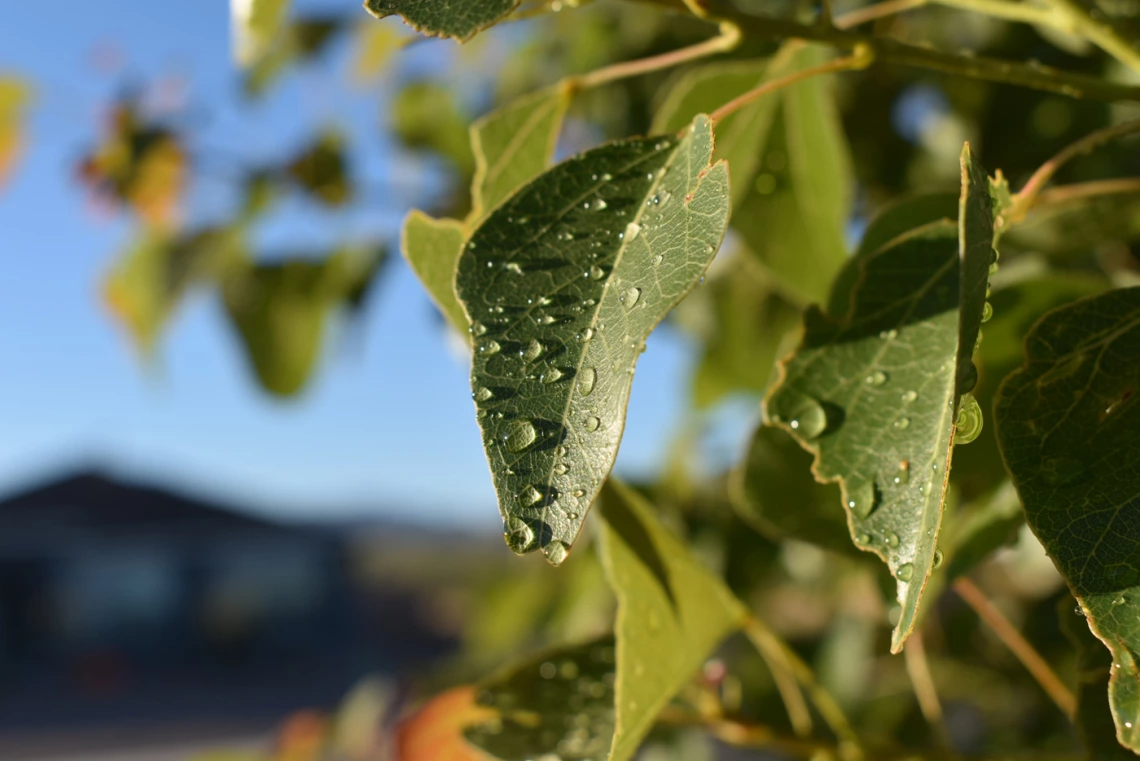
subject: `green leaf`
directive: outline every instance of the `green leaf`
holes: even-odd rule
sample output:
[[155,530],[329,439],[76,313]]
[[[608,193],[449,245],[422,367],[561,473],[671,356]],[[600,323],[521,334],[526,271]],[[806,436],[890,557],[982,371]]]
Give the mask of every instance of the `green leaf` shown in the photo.
[[1108,691],[1120,744],[1140,752],[1140,530],[1140,467],[1136,433],[1140,425],[1140,287],[1111,291],[1064,306],[1045,315],[1026,338],[1024,364],[1004,381],[995,405],[1000,448],[1023,504],[1029,524],[1072,589],[1086,615],[1092,632],[1113,652],[1114,660]]
[[265,389],[278,396],[291,396],[300,391],[309,379],[317,361],[329,315],[337,306],[350,304],[376,275],[384,255],[365,256],[343,251],[319,261],[300,259],[255,264],[226,278],[223,289],[225,307],[244,345],[255,373]]
[[838,487],[833,484],[818,483],[811,475],[812,458],[784,430],[771,426],[759,426],[750,440],[746,456],[733,472],[731,484],[733,506],[742,518],[771,539],[792,538],[843,553],[854,553]]
[[388,65],[402,48],[414,37],[401,33],[399,29],[388,24],[367,23],[358,25],[355,35],[355,53],[352,68],[354,80],[358,83],[366,83],[388,72]]
[[401,245],[403,255],[447,321],[465,337],[468,332],[469,323],[455,292],[455,272],[466,235],[464,225],[456,220],[431,218],[416,209],[408,214],[404,224]]
[[32,88],[24,81],[15,77],[0,75],[0,188],[2,188],[23,149],[24,139],[24,114],[32,98]]
[[611,478],[601,496],[602,523],[601,536],[603,567],[619,601],[615,633],[617,642],[616,719],[610,761],[631,759],[663,707],[685,685],[724,638],[744,625],[748,612],[721,581],[692,557],[687,546],[658,522],[651,507],[632,489]]
[[348,172],[347,158],[342,134],[334,130],[325,130],[308,146],[300,152],[287,166],[288,175],[298,187],[314,199],[329,206],[341,206],[351,200],[354,191]]
[[571,96],[570,88],[563,86],[555,86],[519,99],[477,121],[471,128],[471,145],[475,160],[475,174],[472,184],[472,209],[470,220],[475,223],[524,184],[543,172],[551,163]]
[[290,0],[230,0],[232,30],[234,41],[234,54],[240,65],[249,66],[267,54],[278,39],[284,29],[290,6]]
[[[667,96],[655,114],[651,129],[654,134],[666,134],[679,131],[699,113],[709,113],[741,94],[755,88],[772,76],[779,76],[787,66],[788,54],[778,55],[774,59],[716,62],[687,71],[669,86]],[[714,158],[727,160],[733,181],[731,198],[735,209],[747,194],[764,155],[763,149],[777,112],[780,101],[779,97],[764,97],[723,118],[716,126],[716,142]]]
[[916,621],[921,595],[934,564],[959,401],[970,385],[971,357],[982,316],[992,243],[992,213],[987,176],[965,148],[962,155],[962,190],[959,227],[941,221],[921,227],[861,261],[862,272],[848,297],[851,307],[842,318],[829,317],[814,306],[805,315],[805,335],[795,354],[781,364],[780,378],[766,400],[766,418],[788,429],[816,457],[813,471],[822,482],[839,481],[856,547],[879,554],[896,578],[901,614],[892,639],[892,651],[899,651]]
[[381,19],[397,13],[411,26],[422,34],[440,37],[450,37],[463,42],[507,16],[521,0],[463,0],[459,3],[446,0],[366,0],[365,7],[370,13]]
[[468,728],[464,733],[467,740],[503,761],[527,761],[556,755],[564,761],[605,761],[614,731],[614,643],[611,638],[546,652],[479,683],[476,704],[493,709],[498,715]]
[[413,82],[401,89],[394,99],[389,112],[393,130],[407,147],[415,149],[428,149],[436,152],[452,162],[463,178],[470,177],[474,169],[474,160],[469,146],[468,119],[461,112],[451,91],[445,87],[431,82]]
[[943,544],[948,550],[950,558],[946,573],[950,580],[966,574],[996,550],[1014,543],[1024,522],[1023,511],[1012,486],[1007,482],[988,495],[971,501],[966,509],[953,517],[944,530],[947,538]]
[[723,239],[728,212],[728,176],[723,162],[711,166],[712,134],[709,119],[700,116],[682,136],[639,139],[608,144],[564,162],[534,180],[491,213],[470,238],[459,260],[456,290],[471,322],[476,344],[471,382],[509,546],[521,553],[541,548],[552,563],[561,563],[580,530],[585,513],[616,458],[635,364],[652,329],[701,277]]
[[1112,656],[1091,633],[1087,622],[1074,606],[1072,598],[1066,595],[1058,602],[1058,614],[1063,632],[1077,651],[1076,715],[1074,719],[1078,733],[1087,750],[1088,761],[1134,761],[1135,755],[1121,746],[1116,740],[1111,708],[1106,695],[1112,670]]

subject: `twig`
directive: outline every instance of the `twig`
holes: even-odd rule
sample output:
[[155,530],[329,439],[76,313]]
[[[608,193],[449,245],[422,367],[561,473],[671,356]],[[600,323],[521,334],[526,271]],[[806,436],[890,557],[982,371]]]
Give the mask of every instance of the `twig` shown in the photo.
[[768,666],[795,733],[799,737],[806,737],[812,733],[812,718],[796,679],[795,675],[779,640],[763,625],[758,624],[755,631],[746,631],[747,635]]
[[797,681],[803,686],[822,717],[839,740],[844,752],[843,758],[863,758],[861,742],[841,709],[830,694],[817,682],[811,669],[779,638],[759,619],[750,616],[744,627],[744,633],[766,660],[770,657],[785,664]]
[[915,631],[911,633],[903,653],[907,670],[919,706],[939,746],[944,749],[951,747],[943,719],[942,707],[930,672],[921,632]]
[[1116,30],[1111,23],[1097,20],[1090,15],[1089,11],[1072,0],[1047,0],[1069,31],[1089,41],[1136,72],[1140,72],[1140,53],[1122,36]]
[[928,0],[885,0],[885,2],[880,2],[850,11],[835,18],[834,25],[840,29],[849,29],[876,20],[928,5]]
[[611,65],[577,77],[570,77],[566,81],[571,88],[582,89],[594,87],[618,80],[675,66],[684,63],[731,50],[739,44],[741,37],[739,28],[731,22],[721,22],[719,35],[699,43],[662,54]]
[[733,113],[763,96],[806,79],[828,73],[866,68],[873,60],[873,54],[869,47],[856,48],[852,55],[834,59],[815,66],[804,69],[776,79],[767,81],[755,88],[742,94],[715,110],[709,117],[714,123]]
[[1031,206],[1030,211],[1092,197],[1121,194],[1140,193],[1140,178],[1123,178],[1075,183],[1045,190],[1038,193]]
[[1036,196],[1063,165],[1078,155],[1089,153],[1095,148],[1117,138],[1140,131],[1140,119],[1134,119],[1092,132],[1068,146],[1040,166],[1016,195],[1013,204],[1004,215],[1008,224],[1014,224],[1022,220],[1027,212],[1034,204]]
[[1044,659],[972,581],[965,577],[959,577],[953,584],[955,591],[962,598],[1026,668],[1060,709],[1069,717],[1075,716],[1076,704],[1072,692],[1066,687]]

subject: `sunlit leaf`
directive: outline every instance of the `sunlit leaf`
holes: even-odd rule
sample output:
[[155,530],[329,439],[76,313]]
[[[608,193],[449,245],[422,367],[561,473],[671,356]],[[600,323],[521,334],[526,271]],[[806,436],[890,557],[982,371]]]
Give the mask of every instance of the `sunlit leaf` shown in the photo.
[[1069,584],[1088,619],[1091,630],[1113,653],[1109,694],[1119,742],[1135,751],[1140,751],[1140,525],[1140,444],[1136,435],[1140,423],[1140,287],[1111,291],[1064,306],[1044,316],[1026,338],[1024,364],[1002,384],[995,407],[1000,447],[1023,504],[1029,524]]
[[478,220],[496,207],[516,190],[546,169],[552,161],[556,145],[570,100],[570,89],[563,86],[556,86],[517,100],[477,121],[471,128],[472,152],[475,158],[475,174],[472,184],[472,220]]
[[467,335],[469,323],[455,292],[455,273],[465,236],[465,227],[460,221],[445,219],[434,219],[414,209],[405,220],[401,245],[403,255],[441,312],[452,326],[463,335]]
[[937,222],[917,229],[862,261],[863,277],[857,279],[849,299],[851,307],[843,317],[828,316],[813,306],[805,315],[805,333],[798,351],[780,365],[780,378],[766,400],[767,419],[786,428],[816,457],[813,471],[821,481],[839,481],[856,546],[882,557],[896,578],[901,612],[891,645],[897,653],[915,623],[922,593],[934,563],[957,414],[962,396],[972,385],[972,353],[982,317],[992,245],[992,212],[987,176],[965,148],[962,157],[962,192],[959,225]]
[[605,145],[562,163],[534,180],[496,209],[471,236],[458,262],[457,291],[471,321],[475,344],[472,384],[508,543],[517,553],[542,549],[552,563],[561,563],[580,530],[587,509],[613,464],[619,444],[634,367],[650,331],[701,277],[723,239],[728,209],[728,178],[725,164],[710,165],[713,137],[708,119],[700,116],[682,136],[639,139]]
[[380,19],[397,13],[413,28],[425,35],[441,37],[450,37],[463,42],[478,32],[493,25],[507,15],[519,4],[520,0],[464,0],[459,3],[442,0],[366,0],[365,5],[368,11]]
[[354,252],[339,252],[323,260],[298,259],[255,264],[228,276],[222,289],[227,311],[242,340],[252,366],[262,386],[276,395],[290,396],[299,392],[310,378],[318,358],[329,316],[336,306],[345,305],[358,294],[377,273],[383,256],[356,256]]
[[365,23],[358,26],[356,34],[356,48],[353,66],[353,76],[356,81],[362,83],[377,77],[387,71],[389,64],[397,53],[413,38],[401,33],[399,29],[389,24]]
[[468,740],[502,761],[526,761],[557,757],[565,761],[606,761],[614,731],[614,644],[611,637],[597,641],[549,651],[510,668],[478,684],[476,706],[493,710],[495,715],[467,729],[465,733]]
[[266,54],[283,29],[289,12],[290,0],[230,0],[231,23],[235,58],[242,66],[249,65]]
[[611,478],[601,496],[602,525],[601,536],[603,564],[610,583],[618,599],[618,615],[615,630],[617,644],[616,719],[610,761],[631,759],[663,707],[686,684],[724,638],[743,625],[748,612],[723,583],[690,554],[688,546],[660,524],[646,501],[631,489]]
[[476,704],[476,687],[464,686],[451,689],[435,697],[413,714],[402,721],[397,730],[395,741],[396,757],[400,761],[493,761],[489,756],[467,742],[462,735],[466,728],[488,720],[498,721],[495,709]]
[[23,80],[8,76],[0,76],[0,189],[4,186],[14,167],[22,151],[24,142],[24,132],[23,125],[24,113],[31,99],[31,88]]

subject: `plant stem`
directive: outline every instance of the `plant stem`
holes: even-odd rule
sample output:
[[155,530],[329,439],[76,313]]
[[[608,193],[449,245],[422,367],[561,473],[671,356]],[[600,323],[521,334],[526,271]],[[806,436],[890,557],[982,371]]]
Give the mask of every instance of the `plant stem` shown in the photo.
[[944,749],[951,747],[944,722],[942,709],[928,664],[922,634],[917,630],[912,632],[903,651],[906,666],[918,704],[939,746]]
[[1060,709],[1069,717],[1074,717],[1076,709],[1075,698],[1044,659],[972,581],[965,577],[959,577],[953,584],[955,591],[962,598],[1026,668]]
[[849,29],[876,20],[928,5],[928,0],[886,0],[881,2],[859,8],[836,17],[834,24],[838,29]]
[[1140,193],[1140,178],[1123,178],[1117,179],[1101,180],[1070,184],[1042,191],[1038,193],[1029,211],[1040,209],[1046,207],[1060,205],[1076,200],[1109,195]]
[[1110,22],[1098,21],[1091,16],[1088,10],[1072,0],[1047,0],[1068,30],[1086,39],[1136,72],[1140,72],[1140,53],[1116,31]]
[[775,91],[812,77],[828,73],[865,68],[873,61],[873,54],[868,47],[856,48],[852,55],[835,59],[768,81],[753,89],[744,93],[716,109],[709,117],[714,123],[733,113],[758,99]]
[[609,83],[618,80],[656,71],[731,50],[739,44],[741,38],[740,29],[734,24],[728,21],[720,23],[720,35],[699,43],[658,55],[611,65],[577,77],[571,77],[565,80],[572,89],[585,89]]
[[1007,224],[1015,224],[1023,219],[1028,210],[1033,206],[1037,195],[1062,166],[1076,156],[1091,152],[1094,148],[1123,136],[1140,131],[1140,118],[1123,122],[1092,132],[1068,146],[1040,166],[1015,196],[1013,205],[1008,209],[1005,215]]
[[795,733],[799,737],[806,737],[812,733],[812,718],[797,682],[796,677],[779,640],[765,627],[761,625],[758,633],[749,632],[748,636],[768,666]]
[[843,712],[834,699],[816,680],[810,667],[760,620],[750,616],[744,625],[744,633],[766,660],[777,659],[786,665],[800,685],[804,687],[820,714],[839,740],[843,758],[863,758],[862,744]]

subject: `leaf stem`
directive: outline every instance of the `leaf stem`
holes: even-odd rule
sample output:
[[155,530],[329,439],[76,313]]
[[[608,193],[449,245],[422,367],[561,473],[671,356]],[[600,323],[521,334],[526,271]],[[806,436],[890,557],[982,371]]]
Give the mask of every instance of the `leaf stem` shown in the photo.
[[1026,668],[1060,709],[1069,717],[1075,716],[1076,704],[1073,694],[1062,682],[1046,661],[972,581],[965,577],[959,577],[953,584],[954,590],[977,614],[981,619]]
[[912,632],[903,651],[907,671],[919,706],[939,746],[944,749],[949,748],[950,744],[943,718],[943,712],[926,656],[923,637],[918,630]]
[[577,77],[570,77],[564,80],[572,89],[585,89],[595,87],[615,81],[679,65],[691,61],[732,50],[738,45],[741,39],[740,28],[730,21],[725,21],[720,23],[720,35],[696,44],[650,57],[614,64]]
[[1140,178],[1122,178],[1116,179],[1100,180],[1071,184],[1044,190],[1038,193],[1031,207],[1030,211],[1092,197],[1121,194],[1140,193]]
[[710,116],[714,124],[718,121],[760,98],[773,92],[801,81],[819,75],[848,70],[855,70],[865,68],[873,61],[873,53],[869,47],[864,46],[856,49],[852,55],[834,59],[815,66],[804,69],[776,79],[767,81],[755,88],[744,93],[716,109]]
[[928,5],[928,0],[886,0],[884,1],[853,10],[836,17],[834,24],[838,29],[849,29],[876,20]]
[[1077,156],[1088,153],[1097,147],[1120,137],[1140,131],[1140,118],[1123,122],[1092,132],[1066,147],[1039,167],[1016,195],[1013,203],[1004,216],[1006,224],[1015,224],[1021,221],[1029,209],[1034,205],[1036,197],[1042,189],[1063,165]]
[[842,749],[841,758],[859,759],[863,757],[861,742],[843,712],[834,699],[816,680],[812,671],[765,623],[753,616],[749,616],[744,625],[743,632],[769,664],[775,661],[782,662],[807,692],[820,714],[839,740]]

